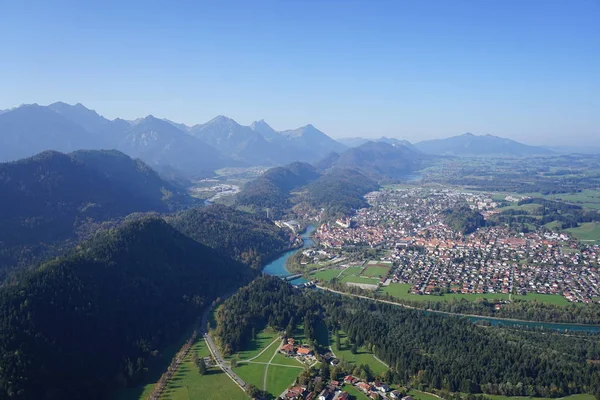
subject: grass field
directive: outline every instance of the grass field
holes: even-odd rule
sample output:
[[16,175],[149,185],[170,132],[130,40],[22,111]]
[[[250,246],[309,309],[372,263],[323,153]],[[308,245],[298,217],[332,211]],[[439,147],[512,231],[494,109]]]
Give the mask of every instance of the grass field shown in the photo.
[[263,330],[258,332],[255,339],[250,341],[250,342],[245,349],[233,355],[226,357],[228,360],[232,359],[234,355],[238,357],[238,360],[244,360],[249,359],[257,355],[270,344],[277,337],[277,333],[270,330]]
[[[337,351],[335,335],[331,335],[330,338],[332,348],[337,357],[341,358],[350,363],[356,365],[365,364],[369,366],[374,374],[380,374],[386,371],[387,367],[374,358],[373,354],[362,347],[358,348],[357,354],[352,354],[351,349],[349,346],[342,345],[339,351],[338,349]],[[340,338],[342,343],[344,343],[346,339],[346,334],[342,331],[340,331]]]
[[370,278],[359,276],[355,276],[347,275],[342,278],[342,282],[350,282],[355,283],[368,284],[377,285],[380,279],[376,278]]
[[391,267],[377,266],[368,266],[365,270],[361,275],[361,276],[374,278],[378,278],[385,277],[389,274],[390,268]]
[[252,384],[261,389],[263,388],[263,382],[265,369],[266,365],[262,364],[244,363],[240,363],[235,369],[234,367],[234,372],[243,380],[248,384]]
[[342,276],[359,276],[363,269],[363,267],[348,267],[343,271]]
[[[275,398],[279,396],[294,380],[303,371],[303,365],[299,362],[292,358],[289,358],[276,351],[281,343],[279,339],[275,340],[275,333],[262,331],[257,336],[256,344],[251,352],[246,351],[238,353],[240,361],[257,356],[264,349],[266,350],[251,362],[240,362],[234,370],[246,383],[252,384],[262,390],[264,386],[264,382],[265,373],[267,373],[266,390]],[[303,325],[300,324],[295,328],[293,336],[297,343],[302,343],[306,341]],[[286,365],[288,367],[262,364],[257,363],[267,363],[270,361],[276,364]],[[245,354],[246,358],[242,358],[241,354]]]
[[[569,302],[566,298],[560,295],[544,294],[530,293],[526,295],[513,295],[513,299],[527,300],[532,301],[530,300],[535,300],[539,302],[544,302],[553,304],[563,306],[574,304]],[[580,302],[576,304],[581,304]]]
[[432,394],[412,389],[407,393],[415,399],[420,400],[440,400],[439,397],[432,395]]
[[573,236],[582,241],[600,243],[600,223],[585,223],[578,226],[580,227],[567,229],[566,231],[572,234]]
[[291,368],[271,365],[268,370],[266,390],[270,393],[277,398],[284,390],[294,382],[297,376],[301,373],[303,369],[299,368]]
[[547,229],[551,229],[559,228],[561,225],[562,224],[558,221],[553,221],[544,225]]
[[[475,301],[482,298],[492,301],[497,300],[509,300],[509,294],[499,293],[467,294],[453,293],[445,294],[441,296],[421,295],[410,294],[408,291],[412,285],[407,284],[391,283],[389,286],[378,289],[384,293],[388,293],[392,296],[401,300],[423,301],[424,302],[429,301],[436,302],[465,299],[471,301]],[[559,295],[550,295],[544,294],[530,293],[526,295],[513,295],[511,299],[517,299],[530,301],[534,300],[553,304],[563,306],[572,304],[564,297]]]
[[277,348],[278,348],[281,343],[280,339],[277,338],[273,340],[273,341],[266,349],[262,354],[253,360],[253,361],[260,362],[268,362]]
[[366,395],[355,387],[351,385],[347,384],[345,384],[342,390],[347,392],[357,400],[365,400],[370,398],[366,396]]
[[224,373],[218,368],[210,368],[206,375],[200,375],[192,359],[193,351],[197,352],[198,356],[201,357],[209,355],[209,350],[201,338],[192,348],[188,354],[174,377],[169,383],[165,391],[161,397],[161,400],[188,400],[200,398],[210,400],[240,400],[248,398],[246,394]]
[[329,281],[334,278],[338,276],[340,274],[341,270],[335,269],[326,269],[328,270],[319,271],[312,273],[311,276],[312,276],[316,279],[324,281]]
[[361,283],[368,284],[372,284],[376,285],[380,279],[376,277],[374,278],[368,278],[360,275],[363,270],[363,267],[349,267],[341,272],[339,279],[343,282]]
[[[280,353],[276,354],[271,363],[287,365],[295,367],[303,367],[303,365],[305,365],[298,361],[293,357],[288,357],[283,354]],[[270,356],[272,356],[272,353],[270,353]]]

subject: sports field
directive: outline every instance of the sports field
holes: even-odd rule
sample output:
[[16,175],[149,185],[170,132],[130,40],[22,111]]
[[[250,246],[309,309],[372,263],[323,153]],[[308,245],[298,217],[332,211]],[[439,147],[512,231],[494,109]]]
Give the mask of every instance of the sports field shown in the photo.
[[392,267],[382,266],[367,266],[361,276],[373,278],[376,278],[387,277],[391,268]]

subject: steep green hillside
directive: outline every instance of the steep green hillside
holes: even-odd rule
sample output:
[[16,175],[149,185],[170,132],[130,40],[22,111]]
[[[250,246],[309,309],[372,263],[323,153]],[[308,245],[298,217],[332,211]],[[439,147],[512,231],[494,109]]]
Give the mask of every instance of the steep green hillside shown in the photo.
[[304,163],[297,162],[285,166],[272,168],[267,171],[260,177],[247,183],[243,189],[236,198],[236,205],[249,207],[256,210],[271,209],[271,215],[278,217],[291,207],[290,198],[290,191],[296,188],[303,186],[317,178],[319,175],[311,165]]
[[0,280],[9,269],[24,265],[46,254],[51,254],[65,245],[65,241],[75,239],[79,233],[87,231],[97,223],[115,218],[123,217],[134,212],[166,212],[185,205],[190,199],[184,192],[163,180],[152,170],[140,161],[134,160],[116,151],[81,151],[70,154],[47,151],[30,158],[10,163],[0,164],[0,243]]
[[93,241],[79,245],[69,256],[52,261],[31,272],[16,285],[0,289],[0,398],[28,399],[103,398],[107,391],[118,385],[132,384],[140,377],[151,354],[179,336],[199,314],[202,307],[218,296],[248,281],[252,274],[248,268],[183,235],[158,218],[147,218],[98,235]]
[[212,205],[208,207],[197,208],[181,212],[173,217],[169,217],[167,221],[176,229],[201,243],[218,251],[255,269],[259,269],[269,260],[291,247],[290,232],[279,228],[271,221],[258,215],[239,211],[232,208],[220,205]]

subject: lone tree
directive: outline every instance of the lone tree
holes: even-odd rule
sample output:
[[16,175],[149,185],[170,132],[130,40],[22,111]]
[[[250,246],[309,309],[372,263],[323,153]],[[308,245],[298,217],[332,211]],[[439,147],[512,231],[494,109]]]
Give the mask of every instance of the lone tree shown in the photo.
[[207,372],[207,368],[204,358],[199,358],[197,365],[198,366],[198,370],[201,375],[205,375]]

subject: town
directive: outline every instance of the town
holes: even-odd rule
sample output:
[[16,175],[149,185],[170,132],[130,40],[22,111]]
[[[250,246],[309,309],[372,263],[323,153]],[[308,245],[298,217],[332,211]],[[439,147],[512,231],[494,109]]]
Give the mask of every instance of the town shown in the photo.
[[486,226],[464,236],[444,223],[444,210],[464,202],[487,219],[507,208],[507,204],[527,198],[508,196],[502,199],[492,199],[489,195],[444,188],[398,188],[369,193],[366,197],[371,207],[359,210],[352,217],[322,224],[314,235],[319,247],[304,252],[303,263],[318,267],[351,268],[363,262],[365,248],[377,250],[378,260],[389,262],[393,266],[388,273],[378,275],[381,280],[368,283],[363,279],[347,280],[347,285],[358,285],[365,289],[375,289],[379,286],[393,284],[409,284],[411,294],[426,295],[449,293],[478,294],[497,294],[525,296],[529,294],[562,296],[570,302],[588,303],[600,300],[599,275],[600,247],[578,241],[566,233],[544,228],[520,232],[502,225]]

